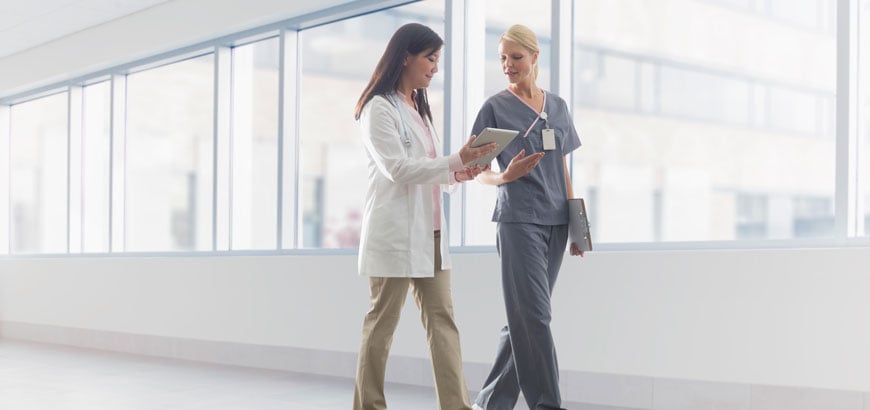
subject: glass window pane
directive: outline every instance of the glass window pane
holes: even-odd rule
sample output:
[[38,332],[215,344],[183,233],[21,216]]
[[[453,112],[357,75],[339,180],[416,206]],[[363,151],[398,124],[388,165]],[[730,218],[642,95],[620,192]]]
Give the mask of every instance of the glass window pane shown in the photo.
[[798,26],[803,29],[810,29],[831,31],[834,25],[836,1],[832,0],[703,0],[711,4],[717,4],[747,13],[755,13],[767,18],[775,19],[780,22]]
[[582,67],[582,71],[576,73],[575,77],[578,99],[577,104],[611,108],[617,110],[638,110],[638,91],[637,71],[640,66],[638,61],[614,55],[583,47],[577,47],[576,52],[577,67]]
[[[819,95],[801,90],[781,87],[769,87],[768,121],[771,128],[781,130],[785,132],[800,134],[816,135],[822,131],[821,124],[824,120],[818,111],[821,107],[822,101]],[[824,134],[830,136],[833,134]]]
[[[308,248],[352,248],[358,246],[360,232],[363,201],[367,184],[367,160],[357,124],[353,117],[355,105],[390,37],[401,25],[411,22],[425,24],[444,37],[443,2],[424,1],[306,30],[300,33],[302,37],[301,120],[301,151],[300,156],[302,173],[300,207],[303,212],[302,246]],[[443,69],[433,80],[427,91],[437,131],[442,133],[444,89]]]
[[109,198],[110,176],[110,96],[111,86],[109,82],[103,82],[84,88],[83,131],[83,157],[82,206],[83,219],[82,231],[84,252],[109,252]]
[[126,215],[126,251],[187,251],[211,249],[212,228],[213,156],[214,69],[212,55],[207,55],[128,76]]
[[[584,145],[575,155],[573,166],[575,194],[591,197],[589,212],[595,222],[594,233],[601,242],[685,241],[822,237],[833,235],[834,153],[834,119],[836,48],[834,30],[823,29],[808,11],[817,7],[827,10],[814,0],[803,1],[799,10],[784,11],[784,2],[772,2],[763,10],[737,1],[703,1],[690,8],[662,8],[654,2],[619,0],[579,0],[575,1],[574,117]],[[785,18],[797,24],[782,24]],[[607,57],[620,63],[608,64]]]
[[67,236],[67,137],[68,97],[66,92],[11,106],[11,153],[12,253],[66,253]]
[[750,116],[749,105],[749,96],[750,84],[746,81],[698,69],[685,69],[662,62],[658,64],[661,75],[660,86],[660,103],[659,112],[664,115],[701,120],[707,122],[721,122],[736,125],[748,125]]
[[836,3],[831,0],[768,0],[771,15],[786,22],[802,26],[805,28],[812,28],[816,29],[821,27],[819,2]]
[[762,195],[752,195],[746,194],[736,196],[737,207],[736,212],[736,223],[737,237],[744,238],[762,239],[767,236],[768,202],[766,197]]
[[723,5],[728,6],[740,8],[750,8],[753,0],[706,0],[712,3],[719,3]]
[[276,248],[277,222],[278,107],[278,66],[279,38],[273,38],[233,49],[233,121],[232,144],[232,229],[232,249],[272,249]]
[[795,197],[793,205],[794,223],[793,230],[795,237],[808,237],[821,236],[829,234],[830,226],[831,222],[830,217],[833,213],[834,204],[832,198],[818,197]]
[[[486,33],[484,46],[485,52],[484,99],[505,89],[509,84],[502,70],[498,49],[500,36],[513,24],[523,24],[535,32],[539,43],[538,72],[537,85],[547,91],[550,86],[551,37],[551,2],[532,2],[517,0],[487,0],[485,7]],[[475,182],[463,184],[466,196],[465,221],[465,245],[495,245],[495,224],[492,219],[496,195],[496,188]],[[473,122],[476,113],[472,113],[469,122]],[[450,238],[454,243],[458,235],[454,235]],[[469,71],[475,68],[469,66]]]

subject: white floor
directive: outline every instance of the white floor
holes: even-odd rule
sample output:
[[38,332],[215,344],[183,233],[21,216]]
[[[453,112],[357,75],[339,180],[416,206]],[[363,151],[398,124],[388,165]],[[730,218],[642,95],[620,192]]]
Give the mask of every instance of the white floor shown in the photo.
[[[185,409],[349,409],[352,398],[352,380],[265,370],[215,365],[15,341],[1,340],[0,345],[0,409],[19,410],[42,409]],[[404,385],[389,385],[388,398],[391,409],[434,409],[435,397],[433,389]]]
[[[190,409],[210,409],[217,410],[240,409],[268,410],[273,409],[350,409],[352,397],[352,380],[348,379],[189,362],[18,341],[0,340],[0,409],[8,410],[55,409],[65,410]],[[434,389],[407,385],[391,384],[386,387],[389,408],[400,410],[436,409]],[[594,407],[580,406],[586,410]]]

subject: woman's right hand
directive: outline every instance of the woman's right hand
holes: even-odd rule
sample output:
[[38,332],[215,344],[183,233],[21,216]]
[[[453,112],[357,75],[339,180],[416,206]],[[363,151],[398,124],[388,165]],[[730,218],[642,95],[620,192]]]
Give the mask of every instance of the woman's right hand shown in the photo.
[[498,148],[497,143],[493,142],[477,147],[472,147],[472,143],[476,140],[476,135],[472,135],[463,147],[460,149],[459,154],[463,165],[466,165],[488,154]]
[[533,170],[544,156],[544,152],[535,153],[526,157],[524,148],[514,157],[512,159],[507,168],[502,175],[504,182],[510,182],[525,176]]

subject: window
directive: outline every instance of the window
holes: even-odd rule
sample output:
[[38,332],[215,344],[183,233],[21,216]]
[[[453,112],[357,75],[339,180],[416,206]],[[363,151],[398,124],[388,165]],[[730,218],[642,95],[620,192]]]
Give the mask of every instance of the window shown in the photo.
[[129,75],[127,79],[127,127],[125,251],[190,251],[211,249],[212,236],[213,146],[214,78],[213,55],[207,55]]
[[110,106],[111,102],[109,82],[103,82],[83,88],[84,98],[82,144],[82,205],[81,209],[82,227],[82,249],[85,253],[94,252],[107,252],[109,248],[109,198],[110,176]]
[[[172,62],[163,54],[132,68],[126,63],[93,76],[43,87],[27,96],[0,97],[0,254],[274,250],[280,237],[284,248],[352,249],[358,246],[368,163],[353,116],[354,106],[391,34],[405,22],[423,22],[445,38],[445,2],[426,0],[391,8],[391,2],[372,2],[373,12],[328,23],[320,19],[289,35],[288,51],[298,66],[284,67],[293,94],[284,102],[293,119],[279,111],[280,41],[273,25],[214,40],[198,54],[178,49]],[[583,145],[571,159],[575,194],[585,197],[597,243],[840,238],[834,227],[837,107],[837,2],[830,0],[688,0],[675,7],[633,0],[574,0],[570,65],[572,94],[561,96],[570,102]],[[451,100],[457,108],[445,125],[445,64],[428,89],[436,128],[454,152],[467,136],[455,131],[469,126],[483,100],[507,87],[498,56],[498,38],[511,24],[525,24],[537,34],[540,46],[538,86],[551,89],[551,2],[485,0],[464,2],[461,47],[465,66],[452,73],[462,91]],[[857,0],[858,33],[857,104],[857,118],[857,189],[855,226],[858,236],[870,237],[870,84],[865,73],[870,62],[870,0]],[[474,182],[465,184],[443,204],[451,219],[451,246],[495,244],[495,225],[491,220],[497,189]],[[279,123],[287,125],[283,153],[278,150]],[[222,54],[217,68],[210,47]]]
[[[429,26],[443,37],[443,2],[421,2],[306,30],[300,33],[303,58],[301,86],[300,157],[302,173],[300,207],[303,211],[302,246],[308,248],[353,248],[359,245],[363,200],[367,185],[367,160],[358,127],[353,117],[355,105],[389,39],[397,28],[406,23],[418,22]],[[443,70],[433,80],[427,90],[437,133],[443,131]],[[381,30],[371,28],[390,28]]]
[[793,231],[796,237],[814,237],[827,235],[833,231],[834,222],[833,217],[833,202],[830,198],[800,197],[795,197],[793,207]]
[[768,201],[766,197],[761,195],[756,195],[738,194],[736,197],[736,222],[735,227],[736,233],[736,237],[740,239],[760,239],[767,236],[768,216]]
[[811,135],[822,135],[827,138],[834,137],[830,130],[822,130],[824,119],[819,111],[822,103],[820,96],[813,93],[803,92],[799,90],[773,86],[768,89],[768,103],[769,123],[770,127],[787,133]]
[[824,237],[833,235],[834,152],[835,138],[831,120],[834,116],[836,35],[807,22],[818,2],[807,0],[799,10],[789,11],[788,19],[801,24],[784,24],[780,18],[758,19],[758,13],[785,13],[778,1],[770,10],[734,11],[752,4],[734,1],[697,1],[691,7],[661,8],[657,3],[602,0],[579,0],[575,1],[574,116],[584,146],[573,156],[574,192],[582,196],[595,191],[596,202],[588,210],[596,219],[595,234],[602,242],[699,241]]
[[14,105],[11,109],[11,227],[12,253],[63,253],[67,251],[67,114],[68,97],[66,92]]
[[279,38],[273,38],[232,49],[233,78],[232,149],[231,217],[232,249],[275,249],[277,230],[278,114]]
[[660,112],[665,115],[681,118],[713,123],[718,122],[731,125],[745,126],[749,124],[749,108],[750,85],[747,81],[716,73],[706,72],[699,69],[688,69],[664,62],[659,64],[661,76],[660,90]]
[[730,7],[740,11],[756,13],[782,23],[796,25],[806,29],[832,31],[835,26],[836,1],[830,0],[703,0],[709,3]]
[[818,30],[827,30],[836,26],[833,21],[835,14],[836,1],[830,0],[768,0],[770,13],[774,18],[806,28]]
[[640,65],[638,61],[592,49],[578,46],[575,52],[575,65],[582,68],[575,76],[578,100],[574,103],[596,107],[602,107],[615,110],[639,110],[637,71]]

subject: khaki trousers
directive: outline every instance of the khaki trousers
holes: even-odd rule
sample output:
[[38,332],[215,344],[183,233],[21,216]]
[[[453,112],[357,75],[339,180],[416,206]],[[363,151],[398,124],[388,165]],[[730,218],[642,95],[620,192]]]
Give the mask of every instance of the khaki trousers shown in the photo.
[[371,307],[365,317],[355,385],[353,410],[387,410],[384,392],[384,382],[387,359],[392,340],[409,287],[413,289],[415,300],[420,310],[422,323],[426,331],[439,407],[442,410],[467,410],[471,408],[463,372],[459,336],[454,320],[450,281],[450,272],[441,270],[440,235],[435,233],[435,274],[433,278],[370,278]]

